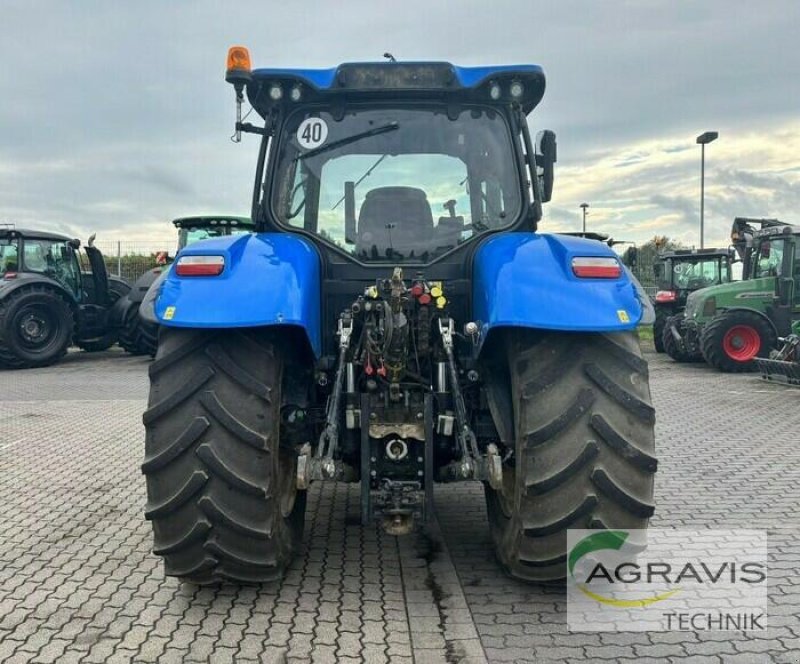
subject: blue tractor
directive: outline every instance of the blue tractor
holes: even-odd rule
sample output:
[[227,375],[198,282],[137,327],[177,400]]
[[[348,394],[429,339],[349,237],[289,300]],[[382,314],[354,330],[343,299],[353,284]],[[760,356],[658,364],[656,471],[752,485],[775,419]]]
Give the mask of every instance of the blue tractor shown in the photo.
[[[359,482],[362,521],[401,536],[433,514],[435,482],[482,481],[497,559],[513,577],[544,581],[564,578],[567,528],[644,528],[654,509],[654,408],[636,330],[648,310],[647,297],[607,245],[590,239],[536,232],[552,189],[556,146],[553,132],[530,136],[526,117],[543,98],[546,77],[539,66],[458,67],[445,62],[378,62],[346,64],[330,69],[251,69],[248,50],[236,46],[229,51],[226,80],[235,88],[237,107],[236,139],[244,132],[260,137],[252,205],[256,233],[196,242],[181,251],[158,288],[150,289],[141,313],[162,326],[145,414],[147,517],[153,524],[156,553],[164,558],[166,573],[194,583],[270,581],[280,577],[302,538],[307,489],[313,481]],[[256,125],[240,121],[245,95],[261,120]]]

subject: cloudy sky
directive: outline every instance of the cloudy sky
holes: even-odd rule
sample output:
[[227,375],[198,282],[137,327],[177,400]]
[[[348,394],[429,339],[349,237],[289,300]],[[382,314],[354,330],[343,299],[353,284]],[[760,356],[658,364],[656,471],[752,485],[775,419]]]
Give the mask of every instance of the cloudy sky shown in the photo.
[[388,49],[400,59],[437,59],[465,65],[532,62],[543,65],[549,80],[545,100],[530,119],[532,129],[551,128],[558,134],[559,158],[554,198],[547,209],[543,229],[578,230],[581,202],[589,202],[588,228],[639,242],[663,233],[691,245],[698,243],[700,149],[693,140],[705,130],[718,130],[721,137],[706,150],[706,245],[726,244],[731,219],[738,215],[777,217],[797,222],[800,203],[800,4],[797,0],[749,2],[737,0],[549,0],[433,2],[429,0],[312,2],[92,1],[3,0],[0,37],[0,221],[49,228],[84,237],[94,230],[104,239],[153,240],[172,237],[168,221],[177,216],[207,212],[248,213],[257,142],[249,136],[238,146],[230,142],[234,111],[233,92],[223,79],[226,48],[235,43],[249,46],[256,66],[329,67],[344,61],[378,59]]

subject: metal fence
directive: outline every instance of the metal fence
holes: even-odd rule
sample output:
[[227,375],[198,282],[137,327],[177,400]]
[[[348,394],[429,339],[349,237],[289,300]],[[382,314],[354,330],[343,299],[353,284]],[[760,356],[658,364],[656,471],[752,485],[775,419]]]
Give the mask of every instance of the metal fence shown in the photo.
[[103,254],[109,274],[120,277],[129,281],[133,282],[148,270],[156,266],[156,253],[166,251],[174,257],[176,242],[175,236],[143,241],[109,241],[99,242],[95,245]]
[[654,266],[657,261],[657,256],[654,250],[636,250],[633,254],[630,250],[626,250],[622,255],[623,262],[631,271],[640,283],[650,298],[654,299],[657,289],[657,285],[655,279]]
[[644,263],[638,263],[631,268],[631,271],[641,284],[650,298],[653,299],[658,289],[655,281],[653,267],[655,261],[648,261]]

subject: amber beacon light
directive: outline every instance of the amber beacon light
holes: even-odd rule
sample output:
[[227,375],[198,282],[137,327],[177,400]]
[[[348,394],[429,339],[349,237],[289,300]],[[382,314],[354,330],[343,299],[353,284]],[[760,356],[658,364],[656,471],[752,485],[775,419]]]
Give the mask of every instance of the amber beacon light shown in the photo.
[[251,80],[251,61],[249,52],[247,48],[242,46],[231,46],[228,51],[226,69],[226,81],[230,83],[244,83]]

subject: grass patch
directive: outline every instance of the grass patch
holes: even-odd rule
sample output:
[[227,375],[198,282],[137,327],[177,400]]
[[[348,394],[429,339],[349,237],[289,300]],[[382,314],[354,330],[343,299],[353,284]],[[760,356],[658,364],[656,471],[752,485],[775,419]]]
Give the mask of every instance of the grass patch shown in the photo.
[[638,329],[639,336],[641,340],[646,340],[653,341],[653,328],[651,324],[646,326],[639,326]]

